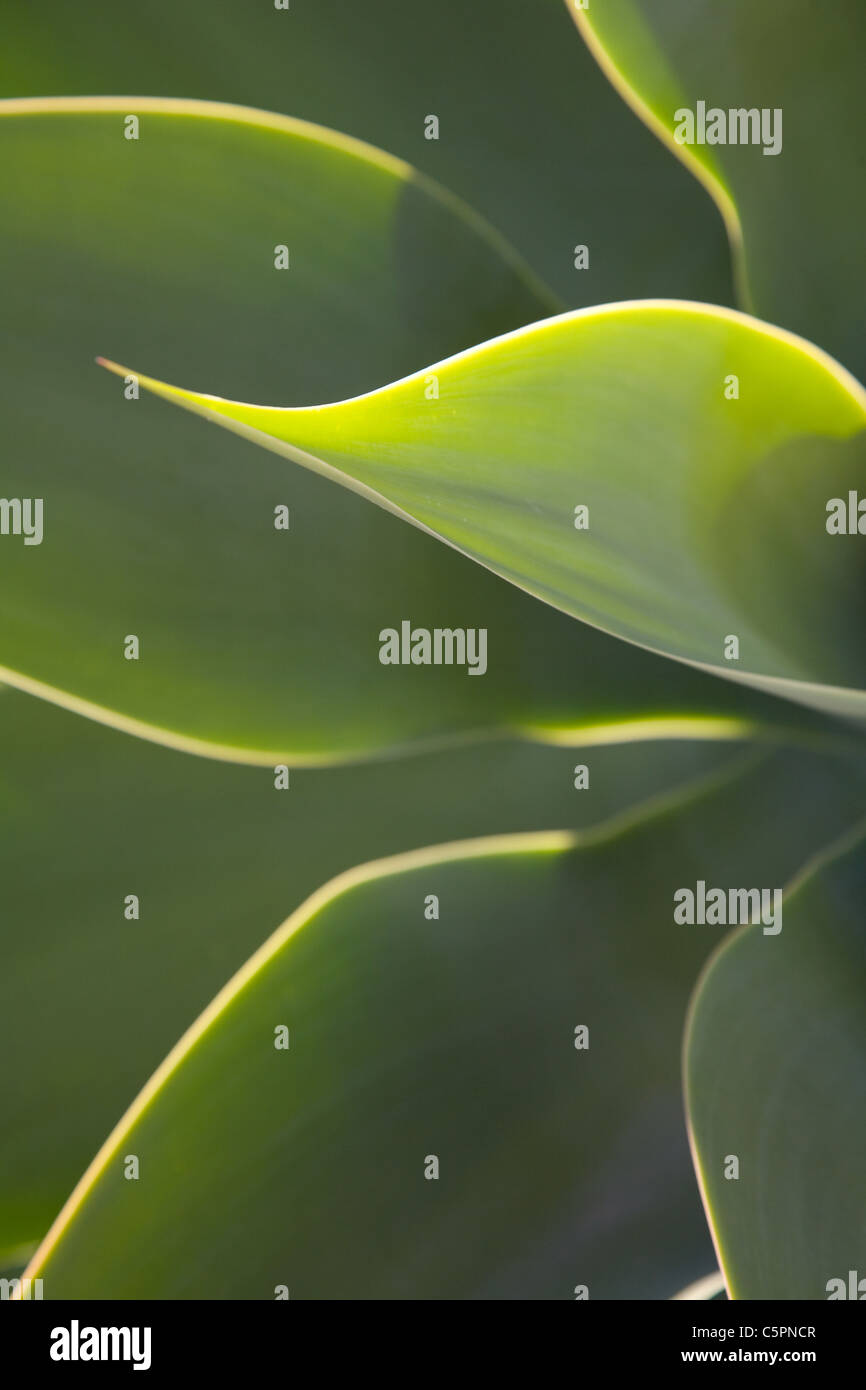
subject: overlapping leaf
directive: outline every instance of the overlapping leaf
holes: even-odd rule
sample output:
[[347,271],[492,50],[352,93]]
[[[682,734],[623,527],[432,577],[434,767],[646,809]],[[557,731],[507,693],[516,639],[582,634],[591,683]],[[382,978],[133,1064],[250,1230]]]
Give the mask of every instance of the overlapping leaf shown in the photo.
[[[9,203],[12,322],[19,353],[5,371],[14,457],[5,490],[47,494],[46,548],[4,548],[0,658],[21,687],[161,741],[251,762],[352,757],[422,738],[511,728],[566,742],[580,725],[732,735],[786,708],[571,624],[554,606],[636,641],[834,713],[862,714],[862,571],[855,540],[825,536],[825,499],[862,483],[863,393],[832,363],[744,320],[657,305],[654,324],[620,317],[614,337],[550,355],[523,394],[524,350],[488,372],[490,345],[438,370],[425,364],[548,311],[550,299],[492,232],[404,166],[336,137],[269,118],[109,100],[81,115],[17,112],[9,168],[38,170],[38,192]],[[39,1260],[50,1293],[270,1297],[281,1282],[296,1296],[569,1297],[577,1279],[602,1296],[668,1292],[710,1267],[703,1230],[687,1185],[671,1064],[684,996],[706,945],[674,939],[667,914],[671,885],[685,874],[784,875],[863,800],[858,770],[778,759],[710,805],[588,841],[560,836],[417,855],[319,893],[216,1002],[113,1136]],[[68,909],[36,903],[43,930],[14,945],[6,1021],[23,1054],[8,1093],[17,1239],[30,1237],[155,1057],[285,905],[350,859],[426,839],[547,820],[518,806],[527,793],[542,806],[562,754],[482,746],[462,754],[310,779],[287,846],[282,801],[266,772],[208,767],[81,725],[74,758],[99,764],[93,799],[69,785],[69,754],[45,761],[56,814],[73,833],[53,838]],[[546,608],[347,492],[248,450],[214,433],[99,387],[83,365],[98,350],[218,389],[287,402],[354,394],[424,367],[386,392],[317,411],[235,413],[242,432],[279,422],[277,449],[363,490],[552,605]],[[828,1264],[848,1258],[839,1205],[822,1240],[789,1240],[785,1220],[812,1191],[817,1127],[799,1138],[785,1115],[782,1189],[766,1203],[767,1164],[739,1207],[717,1196],[729,1278],[778,1294],[781,1263],[791,1258],[790,1286],[815,1292],[809,1241]],[[798,940],[771,1018],[786,1037],[796,1001],[822,1019],[838,1064],[825,1102],[835,1143],[863,1041],[850,1019],[861,961],[847,885],[845,922],[828,960]],[[542,223],[529,196],[509,199],[510,174],[537,128],[509,112],[517,137],[499,164],[482,161],[479,194],[571,302],[604,297],[596,231],[620,204],[594,202],[592,276],[572,278],[552,229],[567,229],[579,180]],[[485,625],[500,663],[486,680],[377,665],[378,634],[395,602],[414,624]],[[791,208],[778,184],[767,218],[744,216],[749,275],[767,313],[844,352],[846,306],[817,289],[777,311],[803,243],[770,264],[771,226]],[[46,819],[22,752],[5,788],[17,816],[10,914],[32,923],[42,864],[31,832]],[[713,752],[680,745],[678,758],[644,747],[627,783],[620,750],[604,750],[615,803]],[[739,962],[708,974],[692,1035],[702,1081],[717,1045]],[[334,89],[323,91],[315,61],[319,14],[292,55],[311,102],[351,101],[355,74],[328,59]],[[157,939],[118,937],[114,914],[133,871],[157,900]],[[478,176],[464,144],[422,145],[418,120],[408,137],[457,189]],[[738,1132],[749,1154],[774,1103],[760,1092],[791,1085],[761,1068]],[[10,697],[18,729],[50,742],[69,718]],[[577,1000],[595,1009],[590,1053],[557,1050]],[[863,1160],[858,1130],[850,1154],[817,1157],[844,1193]],[[488,136],[465,81],[449,111],[483,147]],[[671,275],[669,248],[649,237],[634,278]],[[684,231],[681,283],[718,262]],[[292,1010],[290,1054],[274,1053],[265,1015]],[[120,143],[125,110],[139,110],[153,145]],[[421,910],[430,872],[453,910],[432,921]],[[646,1188],[622,1196],[636,1147],[649,1155]],[[214,6],[206,41],[238,34],[232,9]],[[495,81],[515,93],[506,15]],[[138,72],[158,55],[148,38],[118,49]],[[122,633],[142,629],[143,663],[122,664]],[[733,631],[743,645],[739,668],[719,665],[721,637]],[[120,1153],[145,1155],[140,1184],[123,1182]],[[413,121],[418,75],[401,67],[398,85]],[[111,875],[78,882],[93,844],[106,864]],[[273,535],[274,503],[292,506],[292,537]],[[813,228],[839,205],[834,167]],[[549,81],[538,131],[550,131],[559,88]],[[425,1154],[445,1147],[439,1182],[423,1181]],[[557,163],[534,161],[533,188],[553,185]],[[469,32],[488,48],[492,15],[477,12]],[[291,251],[291,279],[274,276],[275,243]],[[480,788],[455,825],[454,787]],[[78,73],[102,60],[79,34]],[[591,508],[588,533],[570,525],[578,502]],[[736,403],[720,395],[732,370],[744,388]],[[746,171],[740,209],[760,207]],[[27,1116],[38,1087],[47,1104],[34,1125]],[[123,1018],[129,1042],[104,1058]],[[372,120],[394,122],[384,94]],[[633,232],[611,237],[611,264]],[[212,416],[225,402],[186,399]],[[555,33],[548,0],[538,32]],[[812,1097],[825,1069],[806,1068]],[[701,317],[678,335],[681,312]]]
[[[92,364],[100,350],[160,364],[169,373],[296,401],[358,391],[543,312],[548,301],[498,238],[401,163],[337,136],[278,118],[194,104],[107,100],[1,105],[7,331],[14,348],[4,364],[5,496],[44,499],[44,539],[39,546],[11,537],[4,542],[0,618],[0,663],[7,681],[148,737],[240,760],[302,762],[361,756],[421,739],[526,727],[570,727],[645,715],[738,713],[743,703],[703,682],[588,635],[423,537],[302,470],[287,468],[143,399],[132,399]],[[486,627],[490,666],[484,679],[469,679],[465,668],[388,669],[379,664],[379,631],[407,620],[423,628]],[[139,140],[125,139],[125,114],[138,114]],[[140,660],[124,659],[126,636],[139,637]],[[274,530],[277,506],[288,507],[290,531]],[[285,246],[290,268],[275,269],[277,246]]]
[[[0,1251],[40,1238],[111,1127],[198,1012],[286,914],[330,877],[363,861],[445,839],[593,823],[727,763],[729,745],[687,741],[568,750],[501,742],[354,767],[292,771],[289,790],[275,790],[272,770],[231,766],[160,749],[6,689],[0,697],[0,879],[4,891],[0,925],[0,1030],[4,1062],[0,1077]],[[588,767],[588,788],[574,788],[577,762]],[[139,918],[124,916],[129,894],[139,898]]]
[[[102,0],[53,8],[49,26],[35,7],[14,0],[0,8],[1,94],[9,97],[129,92],[227,101],[277,111],[352,133],[400,156],[462,197],[510,239],[569,307],[649,294],[732,302],[725,235],[709,199],[633,117],[576,38],[560,0],[534,0],[531,6],[491,0],[439,0],[432,11],[424,0],[296,0],[287,11],[245,0],[208,0],[205,14],[198,0],[149,0],[146,13]],[[589,265],[575,270],[575,244],[588,246]],[[439,116],[438,139],[426,139],[428,113]]]
[[[669,1296],[711,1268],[711,1251],[690,1168],[681,1114],[679,1060],[683,1015],[694,977],[720,929],[674,923],[674,892],[697,878],[728,884],[785,878],[809,851],[856,815],[863,793],[862,768],[809,758],[760,760],[749,771],[732,763],[721,778],[598,833],[505,837],[421,852],[354,871],[316,893],[247,964],[167,1059],[95,1161],[30,1270],[44,1279],[46,1297],[273,1298],[277,1284],[288,1286],[291,1298],[573,1298],[575,1284],[589,1285],[590,1297]],[[575,1049],[575,1028],[588,1027],[589,1049]],[[123,1177],[129,1155],[139,1159],[139,1179]],[[439,1159],[439,1180],[423,1176],[431,1154]],[[289,1049],[274,1048],[279,1027],[289,1029]]]

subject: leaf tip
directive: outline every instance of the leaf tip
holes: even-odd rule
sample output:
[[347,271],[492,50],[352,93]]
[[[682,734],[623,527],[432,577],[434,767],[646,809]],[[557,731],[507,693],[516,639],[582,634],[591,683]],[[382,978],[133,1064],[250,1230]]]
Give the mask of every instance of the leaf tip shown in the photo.
[[94,360],[100,366],[117,375],[126,375],[126,370],[118,364],[101,356],[97,356]]

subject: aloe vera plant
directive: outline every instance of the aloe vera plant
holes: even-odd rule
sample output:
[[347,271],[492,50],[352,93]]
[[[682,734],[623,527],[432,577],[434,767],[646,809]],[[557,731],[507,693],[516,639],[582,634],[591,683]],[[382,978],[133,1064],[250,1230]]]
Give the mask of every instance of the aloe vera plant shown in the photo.
[[[789,45],[773,38],[789,7],[623,0],[439,7],[419,49],[410,36],[423,8],[379,0],[379,27],[349,10],[214,7],[204,34],[193,5],[157,2],[158,44],[122,13],[107,39],[95,4],[57,20],[58,64],[16,8],[0,24],[18,79],[0,98],[8,353],[0,633],[4,758],[4,1130],[0,1145],[0,1258],[56,1298],[671,1298],[689,1285],[737,1298],[845,1298],[862,1250],[866,949],[862,926],[866,681],[863,643],[866,397],[850,286],[859,267],[849,174],[856,161],[852,40],[865,23],[854,0],[807,26],[804,0]],[[796,83],[812,71],[837,139],[831,159]]]

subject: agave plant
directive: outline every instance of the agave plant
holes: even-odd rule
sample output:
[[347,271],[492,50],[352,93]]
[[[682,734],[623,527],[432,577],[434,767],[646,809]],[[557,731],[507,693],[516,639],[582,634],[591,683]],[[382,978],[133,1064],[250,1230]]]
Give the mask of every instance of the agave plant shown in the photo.
[[41,1280],[45,1298],[475,1298],[858,1297],[863,1245],[866,749],[864,365],[851,293],[860,267],[854,72],[866,14],[850,0],[815,18],[807,1],[551,0],[438,4],[247,6],[154,0],[146,14],[89,3],[58,14],[48,35],[18,6],[0,20],[8,73],[0,109],[7,328],[0,666],[4,728],[4,947],[0,1253],[6,1274]]

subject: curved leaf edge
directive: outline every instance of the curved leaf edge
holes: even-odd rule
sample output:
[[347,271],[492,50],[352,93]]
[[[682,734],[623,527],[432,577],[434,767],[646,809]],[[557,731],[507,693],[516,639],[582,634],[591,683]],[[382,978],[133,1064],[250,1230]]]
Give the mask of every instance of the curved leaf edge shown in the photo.
[[383,878],[442,864],[512,855],[550,855],[602,845],[683,805],[707,797],[764,761],[765,754],[750,747],[725,765],[652,796],[584,831],[560,830],[507,833],[440,844],[377,859],[346,870],[326,882],[293,911],[232,976],[179,1039],[147,1081],[98,1150],[37,1247],[21,1277],[37,1279],[102,1174],[138,1121],[142,1118],[194,1048],[205,1041],[209,1029],[248,984],[269,964],[301,929],[311,923],[324,908],[355,889]]
[[0,99],[0,117],[72,114],[92,115],[111,112],[124,115],[129,112],[206,119],[270,130],[320,144],[373,166],[399,180],[411,183],[470,227],[523,282],[527,289],[553,310],[560,310],[563,303],[500,231],[469,204],[445,186],[389,152],[346,133],[300,118],[238,104],[191,98],[92,95],[59,97],[25,97]]
[[[343,486],[494,573],[498,573],[490,563],[428,525],[372,487],[305,450],[231,416],[225,411],[260,410],[288,419],[378,399],[397,388],[420,383],[445,368],[476,362],[504,345],[527,341],[553,327],[627,314],[661,312],[736,324],[800,355],[831,377],[860,411],[866,428],[866,389],[840,362],[808,339],[740,310],[687,300],[647,299],[621,301],[566,311],[497,336],[359,396],[305,407],[273,407],[238,401],[176,387],[105,358],[97,356],[96,362],[118,377],[135,376],[139,384],[156,395]],[[866,690],[748,672],[675,655],[649,643],[614,631],[598,622],[590,622],[596,629],[657,656],[682,663],[710,675],[752,687],[836,715],[866,716]],[[508,577],[516,588],[580,621],[590,621],[534,592],[528,586]]]
[[754,303],[749,284],[743,231],[739,213],[734,198],[718,171],[701,161],[688,146],[678,144],[666,122],[656,113],[621,70],[593,25],[589,10],[578,8],[569,0],[565,1],[580,35],[600,69],[616,92],[643,123],[705,189],[720,213],[728,237],[736,298],[745,310],[753,310]]
[[281,763],[293,768],[323,769],[364,765],[514,739],[540,745],[572,748],[599,747],[639,742],[694,741],[793,743],[831,750],[841,746],[833,731],[826,734],[788,729],[737,716],[692,714],[648,715],[570,725],[503,724],[439,735],[421,736],[403,742],[346,753],[309,753],[285,748],[259,749],[205,740],[128,715],[0,665],[0,690],[7,686],[119,732],[166,748],[215,761],[254,767],[272,767]]
[[[689,1069],[689,1056],[694,1022],[705,992],[710,987],[717,968],[725,958],[748,934],[756,932],[759,928],[754,923],[746,923],[727,934],[707,959],[694,986],[685,1019],[681,1057],[682,1084],[687,1136],[697,1185],[727,1296],[731,1301],[740,1298],[730,1269],[731,1263],[715,1223],[713,1205],[708,1194],[697,1139],[691,1119],[689,1099],[692,1091]],[[866,818],[859,821],[828,845],[821,848],[806,861],[782,890],[784,899],[788,902],[809,882],[859,844],[866,844]]]

